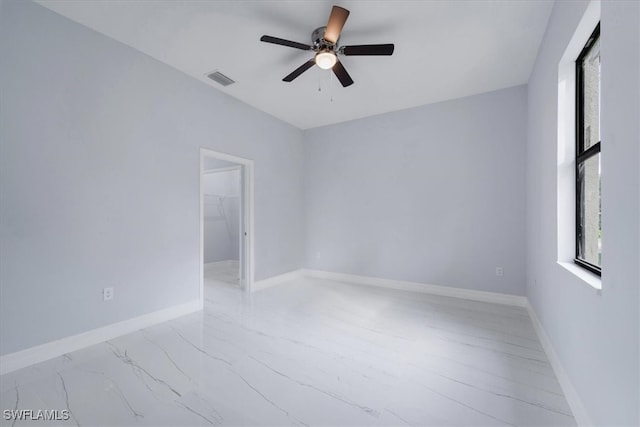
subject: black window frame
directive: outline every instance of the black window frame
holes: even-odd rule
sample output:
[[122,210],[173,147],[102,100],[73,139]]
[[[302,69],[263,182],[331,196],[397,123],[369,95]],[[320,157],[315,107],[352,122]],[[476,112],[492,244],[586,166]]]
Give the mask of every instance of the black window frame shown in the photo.
[[580,243],[582,239],[583,231],[581,213],[582,184],[579,172],[579,167],[590,158],[597,155],[601,152],[601,140],[584,150],[584,91],[582,61],[593,45],[600,38],[600,24],[599,22],[593,32],[585,44],[576,61],[576,147],[575,176],[576,192],[575,190],[576,216],[575,254],[574,263],[601,277],[602,267],[590,263],[579,257],[580,253]]

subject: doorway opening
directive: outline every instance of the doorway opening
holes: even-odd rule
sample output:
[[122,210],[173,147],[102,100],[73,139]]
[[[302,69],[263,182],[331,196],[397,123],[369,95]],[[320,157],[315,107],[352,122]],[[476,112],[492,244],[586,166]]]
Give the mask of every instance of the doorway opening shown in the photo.
[[253,282],[253,163],[254,161],[202,148],[200,153],[200,226],[201,246],[200,250],[201,268],[201,298],[204,302],[205,286],[228,286],[239,287],[249,293]]

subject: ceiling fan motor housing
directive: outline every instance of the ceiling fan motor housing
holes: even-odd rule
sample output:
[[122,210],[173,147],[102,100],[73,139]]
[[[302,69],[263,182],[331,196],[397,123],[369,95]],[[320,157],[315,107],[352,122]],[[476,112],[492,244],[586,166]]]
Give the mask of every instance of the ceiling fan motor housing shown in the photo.
[[322,50],[327,49],[331,51],[335,51],[335,47],[337,46],[337,42],[334,44],[329,42],[324,39],[325,29],[326,31],[326,26],[324,26],[316,29],[312,32],[311,39],[314,51],[318,51]]

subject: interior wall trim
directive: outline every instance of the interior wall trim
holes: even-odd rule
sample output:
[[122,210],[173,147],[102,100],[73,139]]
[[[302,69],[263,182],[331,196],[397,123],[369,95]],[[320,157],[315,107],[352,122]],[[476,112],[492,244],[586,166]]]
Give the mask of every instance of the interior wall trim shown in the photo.
[[482,291],[436,285],[414,282],[354,275],[350,274],[338,273],[316,270],[303,270],[303,274],[307,277],[325,279],[334,281],[379,287],[398,290],[432,294],[457,298],[516,306],[526,307],[526,297],[522,296]]
[[97,344],[185,315],[198,311],[203,308],[202,302],[199,298],[190,302],[170,307],[78,334],[60,339],[5,355],[0,356],[0,376],[59,356]]
[[576,390],[570,380],[556,352],[533,307],[527,299],[525,307],[532,321],[536,333],[547,356],[558,381],[561,387],[578,425],[581,426],[592,426],[594,425]]
[[200,297],[204,300],[204,177],[205,173],[204,162],[205,158],[212,158],[234,163],[241,167],[242,183],[241,208],[242,212],[241,231],[241,253],[240,257],[241,287],[247,292],[251,292],[255,281],[254,236],[255,210],[254,203],[254,160],[239,157],[200,146],[200,167],[199,171],[200,181],[199,185],[200,215]]
[[205,272],[209,272],[216,271],[222,269],[226,269],[234,265],[232,264],[235,263],[239,263],[239,261],[237,260],[225,260],[221,261],[217,261],[206,263],[203,264],[203,268]]
[[303,270],[299,269],[282,274],[274,276],[254,282],[251,292],[254,292],[289,282],[303,277]]

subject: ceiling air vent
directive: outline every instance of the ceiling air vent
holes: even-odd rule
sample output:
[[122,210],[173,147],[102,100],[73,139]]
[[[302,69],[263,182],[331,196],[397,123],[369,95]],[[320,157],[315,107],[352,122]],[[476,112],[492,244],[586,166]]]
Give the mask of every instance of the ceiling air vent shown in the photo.
[[227,86],[232,84],[236,82],[218,71],[215,71],[207,75],[207,77],[212,80],[222,85],[223,86]]

